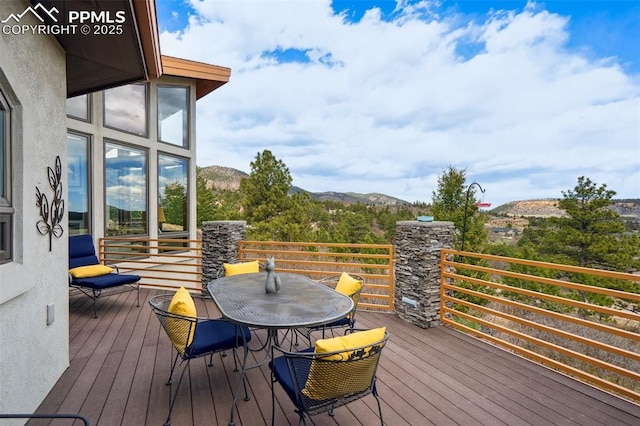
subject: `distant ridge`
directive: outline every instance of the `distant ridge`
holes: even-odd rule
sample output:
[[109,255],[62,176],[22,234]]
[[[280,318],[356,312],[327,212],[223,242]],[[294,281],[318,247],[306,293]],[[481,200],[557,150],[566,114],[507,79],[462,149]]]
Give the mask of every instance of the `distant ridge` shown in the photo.
[[[514,201],[508,202],[491,210],[490,213],[496,215],[502,215],[518,217],[559,217],[566,216],[566,212],[557,207],[558,199],[552,198],[541,199]],[[636,218],[640,218],[640,199],[618,199],[613,201],[611,208],[618,213],[621,217]]]
[[[291,193],[307,193],[311,198],[322,201],[333,201],[348,204],[352,204],[359,203],[369,205],[390,205],[395,206],[410,205],[411,203],[394,197],[378,193],[371,193],[363,194],[352,192],[345,193],[330,191],[314,193],[295,186],[291,188]],[[200,168],[202,175],[206,181],[207,187],[212,190],[225,190],[238,191],[240,186],[240,181],[244,178],[249,176],[248,174],[233,168],[214,165]]]
[[[557,207],[558,198],[552,198],[512,201],[501,205],[489,211],[490,214],[518,217],[554,217],[566,216],[565,212]],[[324,201],[333,201],[348,204],[360,203],[366,205],[387,206],[411,206],[409,202],[398,198],[379,193],[370,193],[364,194],[352,192],[345,193],[332,191],[314,193],[295,186],[291,188],[291,193],[302,192],[317,200]],[[207,188],[214,190],[225,190],[238,191],[241,179],[250,175],[234,168],[213,165],[199,168],[207,184]],[[640,218],[640,199],[618,199],[611,207],[623,217]]]

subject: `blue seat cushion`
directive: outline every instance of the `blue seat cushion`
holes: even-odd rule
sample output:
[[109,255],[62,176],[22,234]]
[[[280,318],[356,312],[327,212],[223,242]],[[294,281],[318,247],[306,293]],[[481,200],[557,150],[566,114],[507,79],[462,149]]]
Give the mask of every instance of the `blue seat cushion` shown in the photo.
[[[332,327],[349,326],[350,324],[349,319],[345,317],[341,319],[328,324],[327,323],[325,327]],[[317,328],[322,328],[322,326],[321,326]]]
[[[304,407],[298,406],[297,401],[298,400],[296,392],[297,387],[294,383],[294,379],[290,373],[285,356],[275,357],[275,359],[269,363],[269,367],[273,372],[275,377],[291,400],[298,409],[302,409]],[[311,364],[311,360],[310,362],[298,364],[297,375],[298,373],[303,384],[305,383],[308,377]],[[314,353],[314,348],[308,348],[301,351],[303,353]]]
[[86,234],[84,235],[69,236],[69,269],[81,266],[85,266],[99,263],[95,252],[92,235]]
[[142,278],[138,275],[130,274],[120,274],[112,273],[99,276],[74,279],[71,283],[71,285],[85,287],[95,289],[104,289],[129,284],[133,284],[137,282]]
[[199,322],[196,327],[193,340],[190,346],[186,348],[185,355],[188,357],[196,357],[207,353],[229,349],[238,347],[243,345],[243,338],[241,332],[248,343],[251,339],[251,335],[249,329],[243,326],[239,326],[222,319],[215,319]]

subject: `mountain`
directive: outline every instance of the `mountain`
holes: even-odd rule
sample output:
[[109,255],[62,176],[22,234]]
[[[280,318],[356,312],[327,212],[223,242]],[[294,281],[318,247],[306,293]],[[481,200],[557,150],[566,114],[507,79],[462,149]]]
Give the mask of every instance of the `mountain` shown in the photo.
[[235,191],[239,190],[241,179],[249,176],[248,174],[233,168],[213,165],[215,166],[201,167],[199,169],[206,182],[208,189],[223,190],[230,190]]
[[[557,199],[535,199],[508,202],[489,211],[493,215],[520,217],[538,217],[565,216],[565,212],[556,207]],[[352,192],[345,193],[330,191],[313,193],[295,186],[291,188],[292,193],[300,192],[307,193],[310,197],[322,201],[332,201],[350,204],[358,203],[372,205],[411,206],[409,202],[390,196],[378,193],[370,193],[364,194]],[[241,179],[250,176],[246,173],[233,168],[213,165],[215,166],[201,167],[200,169],[209,189],[238,191]],[[623,217],[640,219],[640,199],[625,199],[623,200],[615,200],[611,208],[615,210]]]
[[[519,217],[557,217],[566,216],[565,212],[557,207],[557,199],[540,199],[534,200],[511,201],[493,209],[489,213],[496,215]],[[621,199],[619,200],[614,200],[610,208],[615,211],[623,218],[640,219],[640,199]]]
[[[322,201],[333,201],[348,204],[353,204],[358,203],[372,205],[410,205],[409,202],[390,196],[378,193],[371,193],[363,194],[351,192],[343,193],[331,191],[315,193],[293,186],[290,193],[307,193],[311,198]],[[239,190],[241,179],[249,176],[248,174],[233,168],[220,166],[209,166],[200,168],[202,174],[207,184],[207,188],[218,190],[230,190],[235,191]]]
[[565,212],[557,207],[557,199],[539,199],[537,200],[532,200],[512,201],[490,210],[490,213],[496,215],[516,216],[533,217],[549,217],[554,216],[558,217],[567,215]]

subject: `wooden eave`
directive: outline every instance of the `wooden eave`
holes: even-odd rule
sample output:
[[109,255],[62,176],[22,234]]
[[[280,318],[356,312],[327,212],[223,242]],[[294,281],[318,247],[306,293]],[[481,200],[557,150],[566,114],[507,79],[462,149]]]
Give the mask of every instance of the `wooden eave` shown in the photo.
[[162,55],[162,65],[163,75],[168,75],[189,78],[196,80],[196,99],[200,99],[223,85],[229,81],[231,72],[230,68],[189,60]]
[[146,64],[148,77],[150,80],[158,78],[162,75],[162,63],[160,49],[156,11],[155,0],[134,0],[133,4],[140,37],[140,41],[142,45],[144,59]]

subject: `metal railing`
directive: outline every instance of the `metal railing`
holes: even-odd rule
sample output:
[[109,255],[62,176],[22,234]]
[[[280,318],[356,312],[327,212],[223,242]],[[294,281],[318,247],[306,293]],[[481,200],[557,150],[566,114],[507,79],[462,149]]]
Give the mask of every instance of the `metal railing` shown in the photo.
[[443,250],[441,256],[441,321],[456,328],[517,353],[525,357],[633,401],[640,402],[640,275],[631,274],[451,250]]
[[295,242],[253,241],[240,241],[238,258],[242,261],[251,260],[258,260],[263,263],[267,257],[274,257],[277,271],[300,273],[315,280],[345,272],[363,276],[365,284],[358,303],[358,309],[385,311],[393,311],[393,288],[394,284],[393,269],[393,246],[377,244],[351,244],[329,243]]
[[201,287],[201,267],[202,255],[201,240],[178,239],[168,238],[160,239],[121,237],[105,237],[99,239],[99,259],[106,264],[116,264],[122,273],[135,273],[142,277],[140,283],[150,287],[173,289],[182,286],[189,290],[200,291]]

